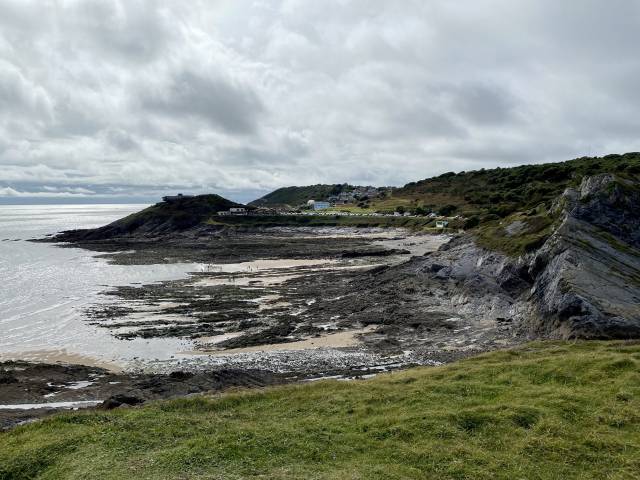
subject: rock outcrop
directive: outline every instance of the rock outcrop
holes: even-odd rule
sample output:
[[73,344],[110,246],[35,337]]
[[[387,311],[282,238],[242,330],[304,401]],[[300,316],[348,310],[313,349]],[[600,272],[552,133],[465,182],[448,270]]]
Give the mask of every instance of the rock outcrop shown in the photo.
[[202,226],[202,223],[220,211],[226,211],[234,207],[245,207],[241,205],[214,194],[180,198],[176,201],[164,201],[102,227],[91,229],[66,231],[47,239],[47,241],[64,242],[82,242],[89,241],[108,242],[117,238],[134,238],[138,239],[155,238],[175,234]]
[[531,290],[531,301],[536,310],[526,323],[533,332],[563,338],[623,338],[640,336],[640,191],[638,184],[617,179],[609,173],[584,179],[579,189],[568,189],[554,206],[560,213],[559,225],[541,248],[527,259],[529,275],[535,280]]
[[[419,324],[417,319],[437,313],[441,319],[458,318],[466,333],[459,342],[482,341],[489,346],[491,336],[503,337],[507,326],[512,337],[531,338],[640,338],[640,185],[606,174],[585,178],[578,188],[567,189],[545,213],[552,222],[548,237],[544,237],[536,249],[517,258],[481,247],[473,235],[465,234],[454,239],[438,251],[376,274],[370,281],[368,300],[372,305],[353,315],[368,322],[373,318],[394,319],[394,323]],[[518,235],[526,235],[526,226],[521,219],[504,219],[502,227],[505,235],[518,242]]]

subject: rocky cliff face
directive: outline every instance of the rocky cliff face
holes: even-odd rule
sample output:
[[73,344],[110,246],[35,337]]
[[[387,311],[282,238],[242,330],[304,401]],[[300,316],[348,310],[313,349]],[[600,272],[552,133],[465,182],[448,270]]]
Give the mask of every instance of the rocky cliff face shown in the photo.
[[640,336],[640,188],[637,184],[617,179],[611,175],[605,174],[585,179],[579,189],[568,189],[556,203],[555,210],[560,213],[560,224],[541,248],[525,260],[529,276],[534,279],[530,301],[534,308],[532,314],[523,324],[536,333],[565,338],[577,337],[588,338],[620,338]]
[[[427,336],[419,332],[416,337],[445,339],[447,347],[458,344],[464,347],[491,348],[496,340],[526,338],[640,338],[640,185],[605,174],[585,179],[579,188],[566,190],[548,213],[554,221],[551,233],[536,250],[518,258],[480,247],[471,234],[460,236],[427,256],[414,258],[406,264],[376,273],[370,281],[367,301],[369,305],[352,316],[366,322],[376,317],[383,323],[416,326],[436,317],[446,322],[429,323],[432,328]],[[526,226],[521,219],[503,222],[502,230],[506,236],[525,234]],[[452,320],[456,328],[442,330]]]

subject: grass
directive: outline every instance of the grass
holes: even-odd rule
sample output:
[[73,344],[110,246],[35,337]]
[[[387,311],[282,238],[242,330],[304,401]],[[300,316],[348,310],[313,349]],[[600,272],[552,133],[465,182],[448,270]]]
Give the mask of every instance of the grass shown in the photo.
[[139,408],[114,411],[64,414],[0,434],[0,479],[231,479],[248,478],[281,479],[638,479],[640,470],[640,344],[619,342],[581,342],[577,343],[534,343],[515,350],[495,352],[441,367],[414,369],[357,382],[327,381],[162,402]]
[[[628,196],[637,196],[637,183],[640,179],[640,153],[632,152],[621,155],[609,155],[602,157],[584,157],[564,162],[454,173],[450,172],[432,178],[410,183],[393,191],[381,198],[371,199],[366,205],[362,203],[335,207],[336,210],[356,213],[377,212],[392,212],[398,209],[414,213],[434,211],[446,216],[462,215],[463,220],[450,222],[449,231],[454,232],[461,228],[472,231],[480,245],[515,257],[536,250],[551,235],[558,220],[551,210],[552,203],[568,187],[578,187],[585,177],[604,173],[615,174],[616,180],[610,187],[626,192]],[[329,217],[314,219],[287,221],[295,223],[306,222],[310,225],[344,226],[402,226],[419,231],[433,231],[436,223],[428,219],[411,220],[397,219],[378,219],[374,217],[333,219]],[[283,197],[307,194],[309,189],[317,193],[321,187],[328,191],[334,186],[290,187],[273,192]],[[523,229],[515,231],[504,230],[515,221],[525,224]],[[615,248],[626,248],[622,243],[610,241]],[[282,224],[283,220],[273,218],[272,224]]]
[[[402,187],[385,190],[385,194],[380,197],[336,207],[337,210],[362,213],[380,211],[388,214],[400,207],[410,212],[423,211],[435,211],[447,216],[457,213],[467,217],[476,215],[481,223],[505,217],[516,212],[522,212],[544,204],[548,206],[565,188],[578,186],[584,177],[604,173],[615,174],[619,179],[637,181],[640,177],[640,152],[631,152],[620,155],[615,154],[598,157],[584,157],[557,163],[531,164],[507,168],[483,169],[474,171],[448,172],[438,176],[409,183]],[[306,186],[293,186],[280,188],[249,204],[255,206],[297,206],[306,203],[309,199],[322,200],[354,187],[347,184],[319,184]],[[146,209],[151,213],[165,214],[168,210],[165,205],[159,213],[152,208]],[[193,199],[193,204],[201,204],[201,200]],[[228,200],[217,197],[217,201],[223,200],[233,206]]]
[[155,229],[161,232],[184,230],[195,226],[202,222],[219,211],[226,210],[239,205],[215,194],[209,194],[185,198],[176,202],[161,202],[146,208],[95,230],[99,237],[104,238],[132,233],[141,228],[149,230]]
[[[474,225],[490,223],[518,212],[522,213],[541,206],[548,209],[554,200],[568,187],[577,187],[584,177],[605,173],[615,174],[619,179],[636,181],[640,180],[640,153],[632,152],[620,155],[616,154],[599,157],[583,157],[563,162],[490,169],[456,173],[450,172],[431,178],[409,183],[402,187],[393,189],[389,195],[369,200],[365,209],[362,203],[337,207],[341,210],[357,212],[392,212],[400,207],[408,212],[437,212],[445,216],[460,215],[467,218],[475,217]],[[277,190],[255,202],[256,205],[285,204],[297,205],[311,198],[318,200],[323,199],[344,189],[347,185],[315,185],[303,187],[288,187]]]
[[620,155],[609,155],[602,157],[584,157],[564,162],[534,165],[526,165],[508,168],[485,169],[466,172],[449,172],[439,176],[410,183],[401,188],[394,190],[392,196],[381,200],[372,200],[370,208],[374,210],[391,209],[400,205],[409,209],[420,207],[424,209],[439,211],[447,205],[450,211],[467,216],[477,216],[482,223],[494,220],[496,216],[503,218],[515,212],[521,212],[545,203],[548,207],[554,199],[563,192],[565,188],[578,186],[584,177],[604,173],[613,173],[619,178],[637,180],[640,173],[640,153],[633,152]]
[[318,200],[325,199],[330,196],[337,195],[344,191],[350,191],[355,187],[347,184],[316,184],[318,185],[300,186],[293,186],[280,188],[262,197],[251,202],[250,204],[256,206],[276,206],[288,205],[294,207],[305,204],[308,200],[313,199]]
[[[485,246],[516,255],[532,249],[539,245],[550,232],[543,229],[516,236],[507,235],[503,243],[498,237],[503,234],[502,226],[508,217],[528,215],[533,211],[548,211],[553,201],[568,187],[577,187],[585,176],[607,172],[615,174],[617,189],[632,189],[626,182],[634,183],[640,181],[640,153],[629,153],[622,155],[608,155],[604,157],[586,157],[559,163],[502,168],[455,173],[451,172],[432,178],[410,183],[389,193],[365,203],[336,207],[337,211],[360,213],[373,212],[392,212],[398,209],[422,215],[433,210],[446,217],[461,215],[465,220],[450,222],[450,231],[456,231],[460,228],[474,229]],[[179,202],[157,204],[96,231],[95,238],[106,238],[134,232],[140,228],[146,234],[189,229],[203,222],[214,225],[256,226],[260,227],[279,226],[344,226],[367,227],[404,227],[417,231],[427,231],[435,226],[429,218],[411,218],[327,216],[314,216],[302,217],[284,216],[214,217],[218,211],[225,211],[236,204],[216,195],[206,195],[183,199]],[[310,198],[322,199],[351,187],[347,185],[314,185],[305,187],[288,187],[277,190],[253,203],[257,205],[288,203],[296,205]]]
[[[541,214],[529,216],[521,214],[514,214],[502,220],[490,222],[479,227],[476,231],[476,239],[479,245],[491,250],[497,250],[512,256],[518,256],[532,251],[540,247],[553,231],[554,223],[554,219],[546,212]],[[516,231],[510,233],[504,228],[517,222],[522,227]]]

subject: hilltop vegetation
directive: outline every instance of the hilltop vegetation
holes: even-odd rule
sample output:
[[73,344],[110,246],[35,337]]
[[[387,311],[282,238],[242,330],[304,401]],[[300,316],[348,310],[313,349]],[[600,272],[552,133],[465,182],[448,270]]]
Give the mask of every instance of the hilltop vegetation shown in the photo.
[[516,350],[495,352],[442,367],[414,369],[359,382],[326,381],[156,403],[141,408],[64,414],[0,434],[0,479],[153,479],[241,478],[306,479],[519,479],[633,479],[640,469],[640,344],[627,342],[580,342],[572,344],[535,343]]
[[316,199],[321,200],[333,195],[339,194],[346,186],[339,184],[319,184],[308,186],[293,186],[280,188],[260,198],[250,202],[250,205],[257,206],[271,207],[276,206],[283,206],[287,205],[293,207],[306,203],[309,199]]
[[106,226],[94,229],[65,232],[55,238],[60,241],[102,240],[124,235],[139,234],[145,235],[150,234],[156,235],[189,229],[204,222],[221,211],[225,211],[241,205],[214,194],[186,197],[177,202],[160,202],[145,209],[118,220]]
[[561,211],[552,211],[552,206],[567,188],[579,188],[583,179],[606,173],[614,175],[618,182],[627,180],[636,185],[640,182],[640,153],[629,153],[621,155],[608,155],[604,157],[585,157],[564,162],[455,173],[451,172],[432,178],[410,183],[399,189],[395,189],[390,197],[380,200],[375,200],[369,205],[370,210],[388,212],[398,209],[423,214],[433,211],[445,216],[460,215],[465,218],[460,225],[468,230],[473,230],[479,243],[492,250],[496,250],[515,256],[533,251],[542,245],[557,225]]
[[[462,215],[469,219],[467,229],[517,213],[536,214],[535,209],[543,210],[549,208],[553,200],[568,187],[579,185],[584,177],[605,173],[612,173],[621,178],[640,179],[640,153],[627,153],[622,155],[609,155],[602,157],[584,157],[563,162],[505,168],[485,169],[460,173],[449,172],[439,176],[409,183],[400,188],[389,189],[390,194],[379,198],[370,199],[365,203],[352,204],[338,209],[360,212],[378,212],[389,213],[397,210],[425,214],[433,211],[445,216]],[[300,205],[311,199],[325,199],[353,187],[345,184],[283,187],[250,203],[255,206]]]
[[280,188],[250,203],[250,205],[267,207],[282,206],[287,206],[296,207],[305,203],[309,200],[327,200],[329,197],[336,196],[343,192],[349,192],[355,189],[362,189],[363,187],[346,184],[334,184],[332,185],[322,184],[307,186],[295,186]]
[[[423,215],[433,212],[450,217],[460,215],[463,219],[450,222],[450,228],[476,229],[477,239],[485,246],[515,255],[530,251],[541,245],[552,231],[555,222],[550,207],[567,187],[578,187],[585,177],[609,172],[622,180],[640,181],[640,153],[628,153],[623,155],[610,155],[600,158],[585,157],[565,162],[455,173],[451,172],[432,178],[408,184],[401,188],[385,191],[383,196],[337,209],[364,214],[374,212],[390,213],[396,210]],[[174,202],[162,202],[101,228],[89,230],[68,232],[55,237],[56,241],[92,241],[130,235],[155,236],[187,230],[202,224],[253,227],[286,226],[405,226],[415,230],[426,229],[433,226],[427,218],[414,220],[388,219],[380,217],[340,217],[333,215],[302,218],[273,215],[243,217],[218,217],[216,213],[240,205],[216,195],[201,195]],[[281,188],[251,203],[249,209],[258,206],[298,205],[312,198],[321,199],[357,188],[346,184]],[[515,234],[504,235],[504,225],[516,222],[524,226]]]
[[371,209],[391,208],[398,204],[410,209],[420,207],[447,215],[457,213],[469,217],[476,217],[475,224],[506,217],[514,212],[522,212],[539,207],[550,207],[553,200],[557,197],[569,186],[578,186],[584,177],[604,173],[612,173],[623,178],[640,179],[640,153],[628,153],[623,155],[608,155],[604,157],[585,157],[563,162],[535,165],[526,165],[510,168],[483,169],[476,171],[454,173],[450,172],[432,178],[410,183],[401,188],[394,190],[392,197],[380,202],[373,202]]

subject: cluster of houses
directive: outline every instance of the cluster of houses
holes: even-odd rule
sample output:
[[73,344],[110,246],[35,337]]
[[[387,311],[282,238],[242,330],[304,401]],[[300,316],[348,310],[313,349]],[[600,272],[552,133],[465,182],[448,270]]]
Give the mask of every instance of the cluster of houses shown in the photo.
[[[348,198],[355,198],[355,192],[358,192],[358,198],[364,198],[361,196],[372,194],[375,190],[375,195],[380,195],[380,190],[373,187],[358,187],[350,192],[344,192],[339,195],[340,198],[335,202],[327,201],[323,201],[309,200],[306,205],[309,210],[316,211],[320,211],[329,209],[336,205],[350,203],[354,200],[347,201]],[[250,213],[248,209],[244,207],[232,207],[228,210],[216,212],[218,216],[244,216]],[[437,219],[435,223],[436,228],[440,229],[444,229],[448,227],[450,221],[440,218],[437,213],[432,212],[427,215],[428,218]],[[180,193],[173,196],[167,196],[163,197],[163,201],[170,203],[176,203],[194,197],[191,195],[184,195]],[[253,214],[268,215],[293,213],[295,212],[282,212],[276,209],[262,208],[258,207]],[[402,212],[396,211],[392,215],[409,217],[414,216],[409,212]],[[381,214],[368,214],[371,215],[383,215]],[[353,194],[354,197],[348,196]]]
[[[327,210],[335,205],[330,203],[331,202],[323,201],[309,200],[306,205],[308,209],[315,211]],[[444,220],[441,218],[436,221],[435,226],[439,229],[443,229],[447,228],[449,224],[449,220]],[[399,216],[410,217],[415,216],[411,212],[407,211],[402,213],[398,211],[393,212],[393,216]],[[428,219],[429,218],[435,219],[439,217],[438,213],[432,212],[427,215]]]

